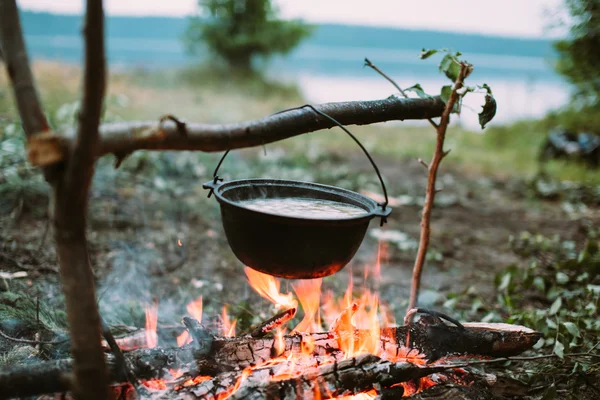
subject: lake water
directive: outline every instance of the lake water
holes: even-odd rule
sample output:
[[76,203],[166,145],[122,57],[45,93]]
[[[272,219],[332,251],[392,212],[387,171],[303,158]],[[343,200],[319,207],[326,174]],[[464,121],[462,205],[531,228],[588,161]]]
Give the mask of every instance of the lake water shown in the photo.
[[[442,86],[450,82],[437,72],[438,57],[433,60],[418,60],[419,48],[412,44],[402,43],[403,48],[392,48],[389,42],[386,48],[354,44],[351,39],[328,44],[326,37],[302,45],[288,57],[275,59],[270,65],[269,74],[280,79],[297,82],[305,98],[312,103],[375,99],[384,98],[395,93],[395,89],[386,81],[370,69],[363,67],[363,59],[367,57],[391,76],[404,88],[420,83],[428,94],[436,94]],[[569,88],[562,79],[553,72],[550,60],[539,53],[528,57],[526,51],[515,49],[518,55],[510,54],[510,49],[503,49],[501,54],[483,53],[480,46],[478,52],[464,51],[464,58],[476,66],[469,80],[471,84],[487,83],[491,86],[498,103],[498,111],[495,123],[504,123],[520,119],[540,117],[550,110],[566,104],[569,98]],[[108,60],[113,67],[128,68],[132,67],[161,68],[185,66],[193,61],[186,54],[178,36],[173,35],[168,37],[121,37],[109,36],[107,40]],[[79,35],[30,34],[25,37],[32,57],[75,62],[80,62],[82,53],[82,41]],[[459,123],[473,129],[477,129],[477,115],[482,97],[476,95],[466,99],[464,111]],[[473,41],[485,42],[485,38],[474,37]]]

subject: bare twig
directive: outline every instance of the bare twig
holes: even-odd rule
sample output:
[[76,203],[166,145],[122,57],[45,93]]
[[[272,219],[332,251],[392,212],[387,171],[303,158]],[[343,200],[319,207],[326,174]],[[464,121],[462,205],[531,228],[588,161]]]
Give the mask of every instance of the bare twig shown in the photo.
[[136,390],[139,386],[139,382],[132,369],[128,366],[128,362],[123,354],[108,325],[101,319],[102,334],[104,338],[109,346],[115,358],[115,361],[123,376]]
[[17,338],[11,337],[1,330],[0,331],[0,336],[7,340],[19,343],[38,345],[38,344],[49,345],[56,345],[64,343],[68,341],[68,339],[59,340],[55,341],[51,341],[33,340]]
[[16,0],[0,0],[0,46],[3,50],[6,68],[12,84],[13,93],[15,98],[25,134],[29,137],[41,133],[49,131],[49,125],[42,108],[38,95],[34,79],[30,67],[22,32]]
[[410,299],[409,300],[408,311],[416,308],[419,292],[422,271],[426,256],[430,237],[430,220],[436,192],[435,185],[439,166],[442,160],[448,153],[444,149],[444,141],[451,114],[459,97],[457,90],[463,86],[463,81],[470,71],[472,67],[466,63],[461,63],[460,71],[456,80],[450,96],[447,102],[439,124],[437,128],[437,136],[436,145],[432,161],[430,162],[428,170],[428,178],[425,201],[422,213],[420,238],[418,251],[413,271]]
[[[224,125],[189,123],[185,124],[185,136],[181,132],[181,127],[171,120],[155,121],[133,121],[104,124],[100,127],[100,138],[94,153],[96,157],[108,154],[114,154],[121,158],[137,150],[185,150],[213,152],[263,145],[302,134],[336,126],[333,121],[309,109],[293,109],[256,120]],[[381,100],[328,103],[315,106],[316,109],[338,121],[343,125],[364,125],[395,120],[415,120],[440,116],[445,108],[440,96],[429,99],[401,99],[394,97]],[[41,166],[50,165],[68,158],[68,153],[76,139],[75,131],[62,132],[33,137],[29,144],[29,159],[32,164]]]
[[[390,82],[401,94],[404,98],[408,98],[408,96],[402,88],[390,77],[381,70],[367,58],[365,58],[365,65],[371,68],[381,75],[384,78]],[[431,118],[427,118],[427,119],[433,127],[437,129],[438,125]]]

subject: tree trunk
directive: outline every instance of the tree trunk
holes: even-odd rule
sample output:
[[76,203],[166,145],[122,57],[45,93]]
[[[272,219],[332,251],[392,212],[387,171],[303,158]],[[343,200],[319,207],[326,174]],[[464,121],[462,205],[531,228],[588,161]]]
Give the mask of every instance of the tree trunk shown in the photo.
[[[99,314],[96,305],[96,299],[93,275],[89,257],[85,228],[87,201],[76,198],[74,193],[66,191],[61,181],[54,185],[53,202],[53,226],[64,294],[70,332],[72,354],[76,368],[77,377],[73,390],[77,398],[103,400],[108,398],[108,378],[104,366],[105,362],[101,342],[101,334]],[[93,397],[89,397],[89,393],[93,393]],[[85,398],[82,393],[87,393]],[[85,190],[86,196],[89,191]]]

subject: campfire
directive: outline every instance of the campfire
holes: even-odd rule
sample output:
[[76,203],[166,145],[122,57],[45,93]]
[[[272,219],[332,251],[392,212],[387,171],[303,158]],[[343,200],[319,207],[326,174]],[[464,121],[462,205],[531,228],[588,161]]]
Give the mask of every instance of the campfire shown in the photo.
[[[464,360],[516,355],[532,347],[541,335],[524,327],[501,324],[462,324],[442,314],[420,309],[413,311],[424,315],[415,323],[398,327],[388,306],[380,302],[377,291],[354,285],[351,278],[344,295],[338,298],[330,291],[321,291],[322,279],[294,281],[289,292],[282,290],[280,279],[245,267],[248,283],[260,296],[274,305],[276,314],[247,332],[239,332],[225,307],[217,318],[204,316],[202,296],[188,304],[182,327],[158,327],[158,302],[147,306],[145,330],[116,339],[116,343],[124,353],[123,363],[111,355],[107,355],[115,391],[123,398],[176,399],[364,399],[409,397],[442,385],[452,384],[465,390],[493,384],[495,377],[474,371]],[[46,380],[52,374],[47,370],[54,368],[57,375],[69,368],[67,361],[40,367]],[[365,269],[365,277],[377,281],[380,276],[380,261]],[[18,390],[19,383],[13,375],[12,385],[15,395],[28,395],[37,390],[25,386]],[[46,385],[46,392],[63,390],[59,381]]]

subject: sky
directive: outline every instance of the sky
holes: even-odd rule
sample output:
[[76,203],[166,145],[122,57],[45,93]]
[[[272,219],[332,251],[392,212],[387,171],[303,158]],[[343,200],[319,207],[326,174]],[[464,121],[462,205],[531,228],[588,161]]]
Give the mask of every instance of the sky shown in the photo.
[[[274,0],[284,18],[300,18],[312,23],[338,23],[405,28],[439,30],[519,37],[556,37],[561,31],[547,29],[554,20],[553,15],[560,11],[563,0],[425,0]],[[105,8],[108,15],[145,15],[184,16],[197,12],[197,0],[104,0]],[[83,8],[84,0],[16,0],[22,9],[60,13],[79,14]]]

